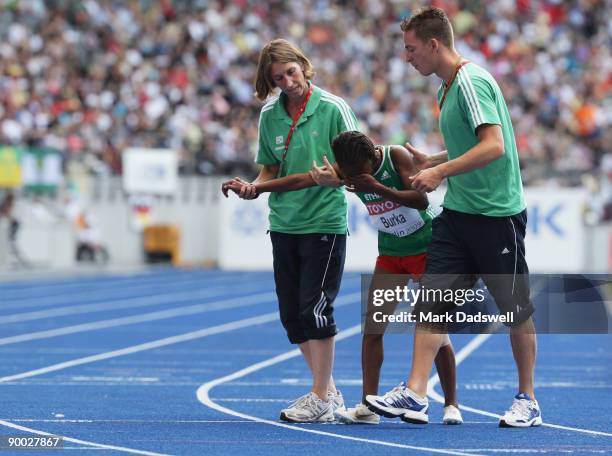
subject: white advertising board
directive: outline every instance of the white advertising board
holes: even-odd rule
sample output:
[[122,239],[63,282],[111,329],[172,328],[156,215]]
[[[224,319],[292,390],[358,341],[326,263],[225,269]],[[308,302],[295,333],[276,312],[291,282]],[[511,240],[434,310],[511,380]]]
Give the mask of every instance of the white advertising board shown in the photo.
[[[563,272],[584,272],[584,228],[582,222],[582,209],[586,196],[583,191],[571,189],[551,189],[529,188],[525,193],[528,209],[528,223],[526,239],[527,260],[531,271],[544,273]],[[268,222],[267,194],[262,196],[256,200],[243,201],[231,194],[228,199],[223,198],[220,205],[219,266],[224,269],[239,269],[262,270],[272,268],[271,242],[267,234]],[[366,208],[355,195],[347,193],[349,212],[348,217],[350,234],[347,241],[346,270],[370,272],[373,268],[377,254],[377,231],[370,225]],[[429,195],[430,204],[439,205],[443,199],[444,189]]]
[[584,206],[587,199],[586,191],[579,189],[571,189],[527,188],[525,192],[528,214],[528,218],[526,238],[526,255],[529,268],[531,272],[545,273],[579,273],[584,272],[588,269],[585,263],[586,254],[584,234],[585,230],[583,219]]
[[176,151],[168,149],[157,149],[129,148],[124,151],[122,155],[123,169],[123,185],[126,192],[132,194],[142,193],[151,194],[175,194],[178,186],[178,157]]

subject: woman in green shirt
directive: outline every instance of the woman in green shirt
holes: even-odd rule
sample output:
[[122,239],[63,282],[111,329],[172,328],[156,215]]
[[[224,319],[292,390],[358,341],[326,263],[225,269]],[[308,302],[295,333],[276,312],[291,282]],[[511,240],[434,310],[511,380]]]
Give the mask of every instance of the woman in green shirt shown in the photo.
[[[334,340],[337,330],[333,315],[333,303],[338,292],[344,266],[347,225],[347,203],[339,179],[324,157],[331,156],[331,141],[339,132],[358,129],[355,116],[344,100],[312,84],[313,66],[300,49],[285,40],[278,39],[266,44],[260,55],[255,83],[257,98],[266,101],[259,117],[259,145],[256,161],[261,167],[259,174],[251,184],[238,177],[223,183],[222,190],[225,196],[230,189],[243,199],[255,199],[263,190],[262,185],[281,184],[269,189],[270,235],[272,240],[274,275],[281,320],[291,343],[298,344],[313,377],[313,389],[281,412],[281,419],[293,422],[316,422],[333,421],[335,408],[343,407],[343,399],[335,387],[332,376]],[[308,185],[294,186],[293,176],[308,176]],[[277,87],[281,94],[270,97]]]

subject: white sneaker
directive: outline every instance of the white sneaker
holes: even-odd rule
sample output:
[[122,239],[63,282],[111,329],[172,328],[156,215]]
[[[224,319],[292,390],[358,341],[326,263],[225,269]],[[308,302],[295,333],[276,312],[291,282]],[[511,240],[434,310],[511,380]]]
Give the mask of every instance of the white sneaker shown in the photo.
[[328,399],[331,400],[334,413],[338,410],[346,410],[344,400],[341,392],[337,389],[335,394],[331,393],[333,392],[328,392]]
[[293,407],[281,411],[280,419],[284,421],[299,423],[328,422],[334,421],[332,401],[330,400],[325,401],[319,398],[314,392],[310,392],[304,397],[299,399]]
[[542,422],[541,412],[537,401],[530,398],[528,394],[524,393],[520,393],[515,396],[511,407],[501,418],[499,422],[499,427],[525,427],[540,426]]
[[403,421],[415,424],[427,424],[429,420],[428,415],[428,399],[419,397],[416,393],[408,388],[403,381],[396,387],[382,396],[372,395],[366,395],[365,402],[369,409],[378,414],[390,418],[395,418],[400,417]]
[[296,399],[287,407],[281,410],[281,414],[288,410],[300,405],[306,400],[310,393],[308,393]]
[[453,405],[448,406],[444,407],[443,423],[447,425],[458,425],[463,424],[463,419],[461,413],[459,409]]
[[334,415],[337,421],[344,424],[379,424],[380,420],[379,416],[368,409],[367,406],[362,403],[358,403],[355,407],[341,410],[335,410]]

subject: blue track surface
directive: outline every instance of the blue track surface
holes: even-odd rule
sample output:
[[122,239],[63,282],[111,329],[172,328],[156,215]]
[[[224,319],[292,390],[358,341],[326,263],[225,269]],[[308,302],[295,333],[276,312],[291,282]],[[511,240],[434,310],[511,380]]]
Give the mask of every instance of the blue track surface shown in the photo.
[[[536,388],[545,423],[559,426],[527,429],[499,429],[495,416],[508,408],[516,389],[516,377],[507,335],[484,337],[465,335],[451,337],[459,358],[458,385],[460,403],[472,409],[464,410],[464,426],[440,426],[442,406],[431,399],[430,425],[420,427],[384,418],[379,426],[313,425],[284,425],[277,420],[280,408],[309,389],[310,378],[300,356],[276,357],[292,350],[277,319],[272,273],[256,273],[160,269],[133,274],[92,276],[65,280],[43,280],[0,283],[0,435],[31,435],[46,432],[67,437],[64,446],[70,454],[95,453],[267,455],[300,453],[313,454],[403,454],[407,453],[510,454],[536,453],[591,454],[612,453],[612,360],[610,335],[540,335]],[[361,389],[360,332],[350,329],[359,323],[359,275],[346,273],[335,316],[342,333],[336,347],[335,378],[349,405],[359,400]],[[385,392],[407,376],[411,355],[410,335],[387,335],[381,390]],[[38,450],[36,455],[60,453]]]

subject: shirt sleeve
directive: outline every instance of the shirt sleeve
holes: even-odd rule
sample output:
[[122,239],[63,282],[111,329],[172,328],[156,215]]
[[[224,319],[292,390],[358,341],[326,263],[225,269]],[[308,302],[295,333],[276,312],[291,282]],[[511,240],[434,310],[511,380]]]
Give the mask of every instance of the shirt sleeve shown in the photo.
[[335,137],[340,133],[347,131],[360,131],[359,123],[353,111],[345,101],[339,97],[335,97],[335,120],[332,124],[330,130],[330,144]]
[[279,164],[279,159],[275,156],[268,139],[269,135],[267,134],[266,123],[264,119],[263,119],[266,111],[262,110],[260,114],[259,120],[258,131],[258,150],[255,161],[257,164],[266,165],[274,165]]
[[501,125],[501,120],[498,113],[495,98],[495,92],[489,81],[482,77],[476,76],[470,76],[467,71],[460,70],[458,74],[459,98],[459,103],[469,124],[470,124],[474,133],[479,126],[485,124],[494,124]]

